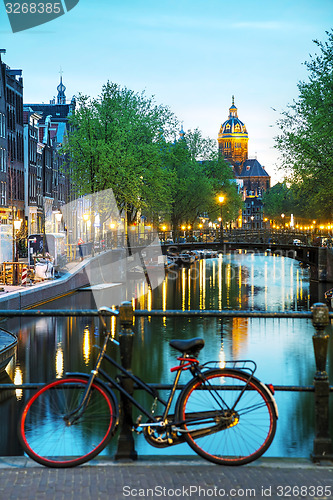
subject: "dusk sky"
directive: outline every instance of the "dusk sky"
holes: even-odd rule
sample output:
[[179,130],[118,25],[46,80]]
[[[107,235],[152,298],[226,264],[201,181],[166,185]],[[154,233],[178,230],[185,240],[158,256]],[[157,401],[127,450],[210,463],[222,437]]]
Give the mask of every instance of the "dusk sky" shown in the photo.
[[80,0],[78,5],[61,17],[41,26],[13,34],[2,2],[0,8],[0,47],[8,51],[1,59],[12,68],[23,70],[24,86],[24,102],[47,102],[55,96],[62,68],[67,100],[79,92],[96,97],[100,93],[102,85],[109,80],[139,92],[145,90],[148,96],[154,95],[157,103],[169,106],[187,130],[197,127],[206,135],[216,139],[221,123],[226,120],[233,94],[240,119],[246,124],[249,135],[249,157],[256,157],[272,177],[273,184],[282,174],[275,174],[275,167],[279,164],[277,152],[273,148],[277,128],[275,124],[282,110],[298,96],[297,82],[308,77],[303,62],[318,51],[312,39],[326,40],[326,33],[333,25],[333,0],[259,0],[231,2],[220,0],[191,0],[158,2],[149,0],[126,0],[119,2],[108,0]]

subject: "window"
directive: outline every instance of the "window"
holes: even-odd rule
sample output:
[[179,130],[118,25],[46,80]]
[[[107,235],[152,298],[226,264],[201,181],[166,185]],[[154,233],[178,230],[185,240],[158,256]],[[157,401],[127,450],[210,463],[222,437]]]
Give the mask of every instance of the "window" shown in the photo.
[[5,206],[7,205],[6,192],[6,184],[5,182],[1,182],[0,185],[0,204],[1,206]]
[[6,164],[6,150],[2,148],[0,148],[0,170],[1,172],[5,172],[7,171]]

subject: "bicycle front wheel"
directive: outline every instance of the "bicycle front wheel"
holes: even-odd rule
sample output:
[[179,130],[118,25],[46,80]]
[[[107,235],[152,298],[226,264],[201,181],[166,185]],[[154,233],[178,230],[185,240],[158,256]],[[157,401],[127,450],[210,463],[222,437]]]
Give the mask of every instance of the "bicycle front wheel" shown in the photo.
[[77,408],[87,387],[88,379],[78,376],[73,376],[63,379],[59,379],[43,387],[29,400],[23,410],[19,423],[18,432],[21,443],[26,453],[37,462],[48,467],[72,467],[86,462],[96,456],[105,447],[112,436],[117,420],[117,405],[111,394],[97,381],[93,382],[89,401],[82,415],[70,424],[66,417]]
[[249,375],[241,371],[224,369],[216,369],[204,373],[204,380],[196,378],[187,385],[181,394],[177,405],[178,419],[183,422],[184,437],[193,450],[201,456],[214,463],[225,465],[240,465],[248,463],[260,457],[269,447],[275,435],[277,418],[272,395],[256,378],[249,379]]

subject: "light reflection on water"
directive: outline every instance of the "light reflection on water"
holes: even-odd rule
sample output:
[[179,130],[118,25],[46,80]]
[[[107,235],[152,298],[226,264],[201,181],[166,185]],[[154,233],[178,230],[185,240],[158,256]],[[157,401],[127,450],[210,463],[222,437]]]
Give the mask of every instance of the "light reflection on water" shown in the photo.
[[[205,347],[198,358],[204,360],[253,359],[258,364],[257,375],[263,382],[279,385],[311,385],[315,369],[312,341],[313,328],[310,321],[297,319],[203,318],[164,318],[139,318],[136,322],[133,361],[133,372],[152,382],[172,382],[170,368],[176,364],[176,354],[168,345],[169,339],[202,336],[205,340]],[[200,260],[190,267],[180,268],[177,273],[169,273],[161,286],[151,292],[145,283],[137,284],[136,297],[128,297],[138,309],[178,309],[187,310],[219,309],[271,311],[308,310],[311,304],[322,298],[317,288],[310,284],[308,271],[300,268],[297,262],[287,258],[252,254],[236,253],[213,259]],[[60,376],[67,371],[80,371],[89,372],[93,365],[96,352],[92,346],[101,341],[96,320],[84,318],[40,318],[35,321],[27,319],[19,321],[11,320],[7,321],[7,329],[18,332],[19,338],[18,361],[22,371],[23,382],[47,381]],[[277,392],[276,397],[280,414],[277,435],[267,455],[272,456],[309,456],[312,448],[313,432],[313,396],[308,394]],[[45,308],[94,308],[93,295],[84,292],[46,304]],[[136,444],[139,454],[173,454],[192,453],[185,445],[159,450],[146,445],[143,437],[139,437]],[[13,453],[3,449],[2,454],[18,454],[16,448]],[[139,396],[149,406],[151,401]],[[10,410],[14,414],[18,410],[11,406]],[[105,453],[112,453],[113,444]],[[114,320],[111,327],[115,330]]]

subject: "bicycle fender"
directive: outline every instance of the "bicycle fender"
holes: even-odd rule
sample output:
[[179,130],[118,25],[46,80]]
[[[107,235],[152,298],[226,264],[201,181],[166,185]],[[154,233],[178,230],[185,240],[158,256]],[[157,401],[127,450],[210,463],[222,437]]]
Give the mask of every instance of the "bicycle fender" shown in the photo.
[[[274,397],[268,386],[266,385],[253,375],[251,379],[261,386],[261,387],[267,395],[269,399],[272,404],[273,410],[275,414],[276,419],[278,419],[278,410],[276,402]],[[179,395],[176,404],[175,414],[178,415],[178,411],[181,398],[182,394],[187,390],[187,388],[193,384],[193,379],[191,379],[185,386]],[[248,378],[251,376],[247,373],[239,370],[237,370],[231,368],[226,371],[238,373],[240,372]],[[205,376],[211,372],[215,372],[220,370],[215,368],[204,371],[202,374]],[[198,377],[194,378],[200,381],[200,377],[196,376]]]
[[[97,378],[93,381],[97,384],[102,386],[109,394],[113,399],[115,404],[116,418],[116,425],[118,425],[119,421],[119,407],[117,399],[114,393],[110,387],[103,381]],[[91,375],[80,372],[66,372],[66,377],[69,377],[74,376],[80,378],[87,379],[87,380],[91,377],[89,376]]]
[[259,380],[257,378],[256,380],[259,384],[270,396],[271,401],[273,406],[276,418],[277,420],[279,417],[277,404],[273,395],[269,387]]

